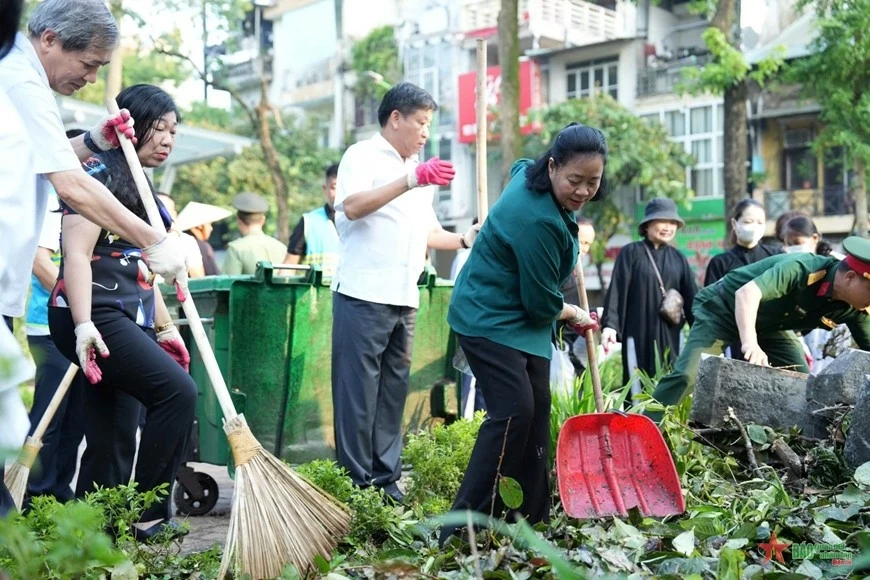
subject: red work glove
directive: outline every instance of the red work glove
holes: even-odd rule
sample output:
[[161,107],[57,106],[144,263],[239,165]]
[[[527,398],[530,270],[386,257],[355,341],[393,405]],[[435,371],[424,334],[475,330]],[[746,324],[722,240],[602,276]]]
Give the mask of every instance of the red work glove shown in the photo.
[[586,331],[591,330],[594,332],[599,330],[599,326],[598,317],[596,312],[589,313],[579,307],[572,305],[575,311],[574,317],[567,321],[571,328],[581,336],[585,337]]
[[409,189],[422,186],[431,185],[446,186],[454,179],[455,171],[453,166],[450,162],[441,160],[437,157],[433,157],[424,163],[420,163],[413,170],[408,173],[408,185]]
[[189,372],[190,355],[176,327],[173,325],[168,328],[157,333],[157,339],[158,345],[182,367],[187,372]]
[[134,120],[127,109],[121,109],[117,115],[109,115],[103,118],[93,127],[88,132],[89,137],[95,146],[102,151],[106,151],[120,147],[120,143],[118,133],[123,133],[134,145],[138,142],[133,128],[134,124]]

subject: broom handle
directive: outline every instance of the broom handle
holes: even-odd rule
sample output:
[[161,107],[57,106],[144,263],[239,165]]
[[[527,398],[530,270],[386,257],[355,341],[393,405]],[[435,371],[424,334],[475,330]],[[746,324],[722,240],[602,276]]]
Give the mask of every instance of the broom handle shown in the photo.
[[[176,287],[182,307],[197,346],[223,413],[225,420],[229,420],[238,415],[236,411],[197,310],[187,286],[176,283]],[[132,142],[119,132],[118,137],[124,154],[132,174],[151,226],[162,234],[166,232],[161,229],[162,219]],[[107,106],[110,113],[116,114],[120,111],[116,101],[110,97],[107,101]]]
[[[589,366],[589,369],[591,373],[596,409],[598,413],[605,413],[605,408],[602,391],[601,381],[596,359],[596,347],[594,337],[594,331],[590,329],[586,331],[586,342]],[[579,258],[577,268],[575,268],[575,278],[577,285],[581,306],[585,311],[589,312],[588,298],[586,292],[585,281],[582,264],[582,258]]]
[[64,398],[79,368],[76,364],[70,364],[48,406],[41,418],[32,436],[34,440],[41,440],[50,424],[57,410]]
[[486,93],[487,77],[487,45],[485,39],[478,38],[476,42],[477,56],[477,102],[476,113],[477,117],[476,148],[476,171],[478,214],[478,220],[481,225],[488,215],[487,176],[487,97]]

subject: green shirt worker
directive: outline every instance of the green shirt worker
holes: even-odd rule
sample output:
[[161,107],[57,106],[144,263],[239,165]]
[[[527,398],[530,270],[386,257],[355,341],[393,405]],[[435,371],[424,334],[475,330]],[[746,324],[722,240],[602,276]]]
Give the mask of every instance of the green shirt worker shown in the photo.
[[[520,482],[525,498],[518,511],[532,524],[550,519],[549,458],[550,391],[549,370],[554,324],[561,319],[573,325],[579,334],[598,327],[588,313],[577,306],[565,303],[560,288],[575,267],[578,255],[578,229],[574,212],[606,190],[604,176],[608,150],[604,135],[597,129],[572,123],[557,135],[549,151],[536,161],[520,160],[512,167],[511,180],[485,220],[470,255],[456,281],[448,313],[448,323],[454,329],[486,404],[487,416],[480,429],[463,481],[453,504],[453,510],[474,510],[488,515],[494,502],[496,516],[505,509],[499,497],[493,497],[493,482],[499,472]],[[446,526],[441,533],[442,545],[457,529]]]
[[262,197],[254,193],[244,192],[237,195],[233,200],[232,205],[237,211],[237,223],[241,238],[229,243],[222,270],[224,275],[251,275],[255,273],[257,263],[261,261],[269,261],[274,264],[281,264],[285,257],[285,247],[283,243],[263,232],[263,228],[269,207],[267,201]]
[[[852,236],[843,241],[846,259],[803,253],[777,255],[732,271],[711,286],[707,286],[696,295],[693,311],[695,319],[685,346],[672,372],[661,380],[652,397],[666,405],[677,404],[694,384],[702,352],[719,356],[727,345],[739,341],[744,357],[748,362],[765,366],[786,367],[805,373],[809,371],[799,339],[791,331],[807,331],[817,328],[832,328],[842,323],[848,326],[860,349],[870,350],[870,316],[867,311],[870,306],[870,240]],[[657,420],[661,413],[649,413]]]

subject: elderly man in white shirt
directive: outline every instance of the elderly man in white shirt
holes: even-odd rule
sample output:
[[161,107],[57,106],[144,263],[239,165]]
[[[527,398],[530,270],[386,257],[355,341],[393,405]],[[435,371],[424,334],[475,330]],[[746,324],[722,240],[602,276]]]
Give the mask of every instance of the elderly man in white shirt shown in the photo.
[[[0,380],[0,449],[22,445],[29,423],[16,386],[33,374],[11,334],[12,317],[23,316],[32,265],[52,184],[63,201],[96,224],[140,245],[148,257],[151,270],[169,279],[184,278],[187,269],[179,239],[156,231],[119,203],[107,189],[84,172],[80,163],[94,152],[119,146],[116,129],[132,136],[130,114],[108,115],[84,135],[68,141],[52,90],[67,96],[96,79],[98,68],[108,62],[119,39],[117,26],[103,0],[44,0],[35,9],[28,23],[28,35],[15,34],[21,12],[21,0],[0,1],[0,55],[4,56],[0,62],[0,151],[0,238],[5,245],[0,251],[0,311],[5,323],[0,331],[0,357],[10,369]],[[0,459],[0,516],[11,508],[11,499],[3,483],[3,463]]]
[[[27,248],[26,240],[32,237],[35,224],[32,217],[35,213],[35,175],[33,171],[33,152],[24,127],[12,103],[4,93],[0,93],[0,149],[3,153],[0,157],[0,239],[4,240],[4,246],[0,252],[0,280],[3,280],[11,258]],[[5,369],[0,375],[0,519],[14,508],[13,500],[3,481],[5,461],[7,454],[16,452],[23,442],[29,427],[28,415],[18,392],[18,385],[33,376],[33,369],[24,356],[7,324],[0,324],[0,359]],[[0,62],[11,48],[24,0],[8,0],[0,4]]]
[[0,63],[0,89],[11,101],[25,126],[25,134],[33,145],[36,180],[36,211],[25,218],[36,224],[23,251],[10,257],[11,263],[0,282],[0,312],[6,317],[23,316],[30,271],[36,249],[36,244],[52,185],[62,199],[77,212],[96,224],[139,245],[148,257],[151,270],[170,280],[186,275],[185,254],[177,237],[158,232],[128,210],[103,186],[84,172],[80,164],[94,153],[119,146],[116,127],[132,137],[133,133],[128,112],[122,111],[120,115],[108,115],[84,135],[67,140],[53,91],[68,96],[89,83],[95,82],[99,68],[108,63],[119,40],[119,33],[113,17],[102,0],[44,0],[35,9],[28,23],[28,35],[18,33],[11,51]]
[[401,83],[388,90],[377,112],[381,130],[369,140],[354,144],[346,151],[339,165],[335,203],[337,229],[340,242],[339,262],[331,287],[334,292],[333,317],[332,385],[337,458],[358,487],[377,486],[399,503],[404,498],[396,484],[401,474],[402,420],[410,378],[411,351],[419,296],[417,281],[424,268],[427,248],[450,250],[470,248],[480,226],[475,226],[462,235],[445,231],[438,222],[432,205],[436,186],[448,185],[455,175],[451,163],[434,158],[419,164],[417,155],[425,145],[436,103],[429,93],[411,83]]

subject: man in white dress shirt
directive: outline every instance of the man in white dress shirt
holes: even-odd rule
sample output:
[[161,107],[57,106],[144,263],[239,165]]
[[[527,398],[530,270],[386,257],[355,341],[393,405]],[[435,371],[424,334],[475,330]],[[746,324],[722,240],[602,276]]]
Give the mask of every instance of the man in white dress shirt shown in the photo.
[[52,185],[62,200],[93,223],[139,245],[147,256],[151,270],[169,280],[186,273],[185,255],[179,237],[157,232],[127,209],[103,186],[84,172],[80,163],[93,154],[119,146],[116,128],[133,137],[132,123],[126,110],[117,115],[107,115],[82,136],[67,139],[53,91],[68,96],[89,83],[95,82],[99,68],[108,63],[119,40],[119,33],[114,19],[102,0],[44,0],[35,9],[28,22],[28,34],[18,33],[11,51],[0,63],[0,89],[11,101],[23,123],[34,152],[33,169],[36,175],[36,211],[24,219],[32,220],[35,225],[23,251],[10,258],[10,265],[0,282],[0,312],[6,317],[22,317],[38,238]]
[[436,157],[419,164],[417,155],[425,145],[436,103],[429,93],[411,83],[399,83],[386,93],[377,113],[381,131],[368,140],[354,144],[346,151],[339,165],[335,203],[337,229],[340,243],[339,263],[331,286],[334,293],[333,318],[332,386],[337,457],[339,464],[348,470],[356,486],[377,486],[399,503],[404,499],[396,484],[401,475],[402,419],[410,378],[411,353],[419,292],[417,281],[424,269],[427,248],[447,250],[470,248],[479,229],[477,225],[462,235],[445,231],[438,222],[432,205],[436,186],[448,186],[454,176],[453,165]]

